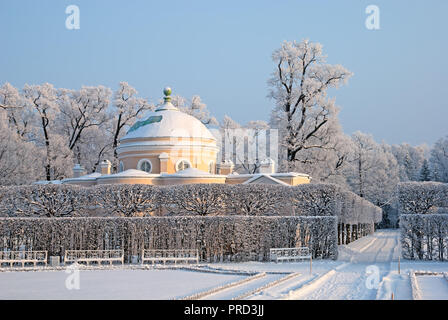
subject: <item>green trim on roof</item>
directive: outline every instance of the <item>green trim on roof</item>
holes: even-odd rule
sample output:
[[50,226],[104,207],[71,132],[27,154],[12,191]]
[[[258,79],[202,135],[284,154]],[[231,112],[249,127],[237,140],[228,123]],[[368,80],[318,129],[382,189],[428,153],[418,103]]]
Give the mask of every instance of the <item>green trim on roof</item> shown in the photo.
[[163,116],[159,115],[161,116],[151,116],[147,119],[142,121],[138,121],[129,129],[128,133],[132,132],[146,125],[153,123],[159,122],[161,121]]

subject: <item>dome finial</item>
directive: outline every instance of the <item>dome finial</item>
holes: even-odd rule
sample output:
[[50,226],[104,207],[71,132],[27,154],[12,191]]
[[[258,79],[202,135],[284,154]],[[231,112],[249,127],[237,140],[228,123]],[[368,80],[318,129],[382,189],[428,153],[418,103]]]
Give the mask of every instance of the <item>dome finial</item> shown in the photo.
[[171,101],[171,97],[170,96],[172,92],[172,89],[169,87],[165,87],[163,91],[163,92],[165,96],[164,98],[165,102],[169,102]]

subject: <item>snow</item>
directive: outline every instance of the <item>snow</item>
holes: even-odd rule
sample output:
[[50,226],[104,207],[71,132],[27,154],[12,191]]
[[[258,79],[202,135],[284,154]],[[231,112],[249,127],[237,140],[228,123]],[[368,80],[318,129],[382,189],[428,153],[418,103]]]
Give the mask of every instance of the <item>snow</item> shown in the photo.
[[41,181],[37,181],[32,184],[39,185],[56,184],[60,184],[63,182],[60,180],[53,180],[49,181],[43,180],[39,180]]
[[81,176],[77,178],[71,178],[62,180],[62,184],[63,183],[70,181],[81,181],[79,180],[85,181],[96,180],[97,178],[102,176],[102,174],[97,172],[96,172],[94,173],[93,173]]
[[151,174],[141,170],[133,169],[130,169],[114,174],[107,175],[101,176],[101,179],[115,178],[118,177],[122,178],[127,177],[149,177],[160,176],[157,174]]
[[194,168],[190,167],[190,168],[185,169],[177,172],[173,174],[161,174],[161,176],[165,178],[174,177],[192,178],[199,177],[213,178],[218,177],[226,177],[223,175],[213,175],[208,172],[203,171],[196,168]]
[[290,185],[267,174],[257,174],[252,177],[252,178],[242,183],[245,184],[249,184],[253,183],[257,180],[263,177],[267,178],[267,179],[272,181],[275,185],[276,184],[287,186],[291,186]]
[[266,274],[266,275],[248,282],[241,285],[224,290],[208,296],[203,300],[227,300],[234,299],[251,291],[278,279],[283,276],[279,274]]
[[192,116],[175,109],[161,109],[154,112],[148,112],[147,118],[162,116],[160,121],[144,125],[133,131],[127,133],[121,140],[122,144],[127,142],[126,140],[138,138],[156,138],[165,137],[202,138],[216,140],[212,134],[203,123],[196,118]]
[[448,300],[448,280],[444,276],[440,274],[441,275],[418,275],[417,278],[418,285],[421,292],[421,298],[424,300]]
[[241,279],[243,276],[205,273],[177,270],[94,270],[85,271],[80,270],[80,290],[68,290],[65,286],[66,278],[70,275],[62,271],[36,272],[0,272],[0,299],[169,299],[178,298],[192,294],[199,290],[205,290]]
[[[81,290],[66,290],[64,283],[68,275],[62,269],[56,270],[41,267],[33,272],[0,272],[0,299],[165,299],[177,299],[209,291],[202,299],[233,299],[237,298],[254,300],[273,299],[392,299],[409,300],[413,298],[409,273],[415,271],[419,289],[422,299],[448,299],[448,280],[441,275],[448,270],[448,262],[438,262],[401,260],[401,272],[398,273],[399,232],[395,230],[379,230],[374,234],[344,246],[340,246],[339,261],[313,260],[310,274],[310,261],[286,263],[269,263],[257,262],[201,264],[197,266],[185,266],[181,268],[114,266],[111,270],[107,270],[108,266],[98,267],[92,266],[88,269],[81,269]],[[377,266],[379,273],[379,283],[377,287],[368,288],[366,282],[369,275],[365,269],[370,266]],[[1,271],[8,270],[2,267]],[[250,280],[241,283],[245,279]]]

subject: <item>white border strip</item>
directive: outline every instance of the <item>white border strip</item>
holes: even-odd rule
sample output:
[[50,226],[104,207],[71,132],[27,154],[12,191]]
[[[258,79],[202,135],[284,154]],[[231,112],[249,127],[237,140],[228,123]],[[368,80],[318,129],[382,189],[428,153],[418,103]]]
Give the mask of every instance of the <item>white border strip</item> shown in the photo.
[[232,300],[242,300],[248,297],[264,290],[275,286],[290,279],[301,275],[301,273],[295,272],[297,273],[292,273],[286,276],[271,282],[259,288],[257,288],[241,295],[235,298],[232,298]]
[[412,269],[409,274],[410,277],[411,287],[412,296],[413,300],[422,300],[421,293],[416,277],[416,274]]
[[180,300],[199,300],[204,298],[205,297],[216,293],[245,283],[256,279],[261,278],[266,276],[266,272],[263,272],[247,278],[234,282],[230,283],[226,285],[213,288],[209,290],[205,291],[195,294],[178,299]]

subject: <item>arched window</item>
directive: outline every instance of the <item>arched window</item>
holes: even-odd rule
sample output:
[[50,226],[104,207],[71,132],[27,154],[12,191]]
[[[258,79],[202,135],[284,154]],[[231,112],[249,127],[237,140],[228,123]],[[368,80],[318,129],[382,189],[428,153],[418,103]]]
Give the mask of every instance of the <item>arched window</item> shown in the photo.
[[122,161],[120,161],[119,166],[118,172],[119,170],[119,172],[123,172],[124,170],[124,165]]
[[191,163],[187,160],[179,160],[176,164],[176,171],[179,171],[184,170],[191,167]]
[[208,167],[209,173],[214,174],[215,174],[215,166],[214,161],[210,161]]
[[138,163],[138,164],[137,168],[142,171],[144,171],[148,173],[151,173],[152,169],[152,165],[150,160],[146,159],[141,159]]

